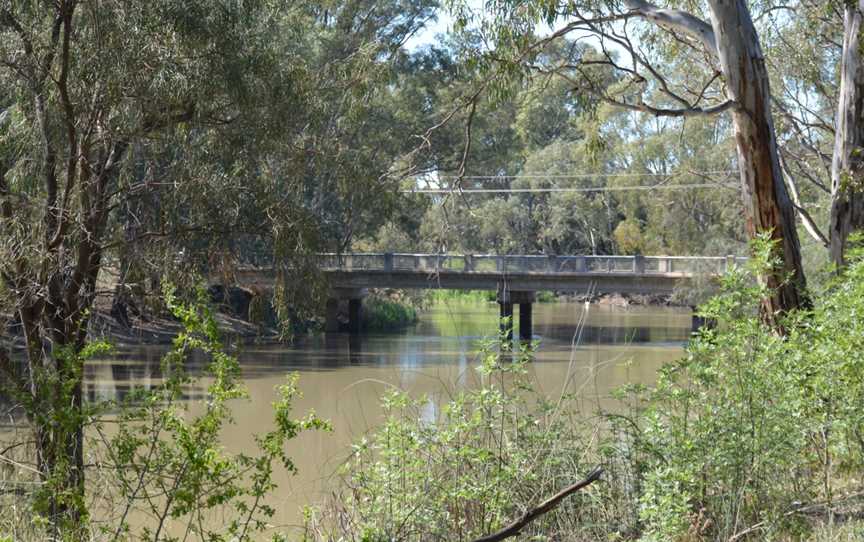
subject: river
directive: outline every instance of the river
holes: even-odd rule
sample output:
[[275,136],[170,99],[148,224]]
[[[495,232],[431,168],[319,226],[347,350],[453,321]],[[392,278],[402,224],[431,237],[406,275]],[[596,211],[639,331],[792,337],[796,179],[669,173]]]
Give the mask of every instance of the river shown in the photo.
[[[271,504],[278,510],[273,522],[286,531],[300,522],[302,505],[320,501],[335,482],[335,473],[348,454],[350,445],[380,421],[379,397],[392,386],[429,399],[423,415],[433,420],[449,391],[476,383],[477,355],[485,339],[495,335],[498,321],[497,304],[450,301],[437,304],[421,312],[417,325],[397,333],[350,337],[346,335],[307,337],[292,346],[243,346],[238,353],[250,399],[233,403],[234,424],[224,430],[223,442],[228,451],[253,451],[253,435],[271,429],[271,403],[275,398],[274,388],[284,382],[287,374],[298,371],[303,397],[296,401],[295,412],[299,418],[311,409],[334,426],[333,432],[306,433],[290,443],[289,451],[299,470],[297,476],[276,475],[279,488]],[[539,388],[550,396],[560,394],[564,384],[587,402],[603,403],[612,389],[629,382],[651,382],[659,365],[680,355],[690,330],[690,312],[682,309],[659,307],[619,308],[572,302],[534,304],[534,334],[540,345],[528,370]],[[90,400],[122,397],[131,387],[152,385],[159,381],[159,359],[165,347],[122,348],[113,358],[87,363],[85,393]],[[201,387],[189,391],[190,400],[200,396]]]

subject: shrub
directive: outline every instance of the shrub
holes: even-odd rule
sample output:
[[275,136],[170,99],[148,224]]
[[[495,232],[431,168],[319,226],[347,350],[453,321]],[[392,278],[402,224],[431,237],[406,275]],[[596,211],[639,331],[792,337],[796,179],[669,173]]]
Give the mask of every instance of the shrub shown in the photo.
[[855,261],[812,312],[789,315],[784,336],[763,325],[755,308],[764,291],[752,278],[762,266],[772,265],[770,246],[760,245],[752,266],[726,275],[721,294],[702,307],[702,314],[719,322],[718,330],[703,329],[689,347],[686,358],[665,366],[640,418],[640,444],[650,459],[644,470],[644,491],[639,499],[646,540],[678,540],[686,535],[707,539],[739,539],[742,532],[756,533],[759,539],[780,539],[810,530],[812,524],[800,510],[805,507],[828,515],[860,479],[864,458],[864,441],[861,437],[864,418],[864,312],[864,262]]
[[[185,540],[249,540],[263,531],[274,511],[266,502],[266,496],[276,488],[271,476],[278,465],[292,473],[296,469],[285,449],[287,442],[306,429],[328,429],[328,425],[313,414],[299,420],[291,417],[291,405],[297,394],[297,375],[291,375],[279,389],[273,407],[274,429],[255,438],[259,450],[249,454],[226,453],[219,438],[225,425],[232,423],[229,401],[245,398],[238,361],[223,350],[212,314],[204,300],[207,294],[201,289],[194,303],[180,303],[171,287],[165,290],[166,304],[185,328],[173,341],[172,348],[162,359],[162,383],[149,390],[135,389],[121,401],[89,404],[84,412],[88,418],[88,476],[89,532],[44,532],[48,524],[41,515],[42,492],[53,490],[48,483],[27,494],[6,496],[0,485],[0,540],[6,531],[15,534],[15,539],[104,540],[169,540],[175,533],[166,533],[168,522],[182,526]],[[201,401],[188,401],[189,392],[199,380],[185,371],[194,356],[206,360],[203,373],[206,393]],[[89,345],[81,355],[81,361],[91,353],[104,352],[105,345]],[[202,520],[217,512],[222,521]]]
[[[412,398],[401,392],[389,393],[383,400],[386,418],[382,426],[355,445],[344,474],[342,491],[310,529],[321,539],[333,540],[344,539],[406,541],[470,540],[501,528],[553,493],[583,478],[593,467],[585,453],[589,441],[563,412],[530,389],[526,366],[531,354],[529,349],[513,357],[499,356],[489,344],[484,348],[478,363],[479,387],[455,393],[450,400],[438,405],[432,397]],[[593,497],[588,493],[572,497],[558,509],[530,525],[525,534],[544,535],[556,541],[574,530],[573,511]],[[440,416],[430,415],[431,405],[440,406]]]

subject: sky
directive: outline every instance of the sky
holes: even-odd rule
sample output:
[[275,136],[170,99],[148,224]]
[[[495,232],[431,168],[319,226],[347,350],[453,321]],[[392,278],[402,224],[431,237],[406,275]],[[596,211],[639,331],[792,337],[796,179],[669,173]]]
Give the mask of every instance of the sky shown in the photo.
[[439,10],[437,21],[431,23],[406,42],[405,46],[409,51],[413,51],[421,47],[438,42],[437,38],[438,34],[445,34],[450,30],[453,20],[445,9]]
[[[423,29],[406,42],[405,46],[409,51],[413,51],[421,47],[439,42],[438,35],[447,33],[452,27],[453,19],[449,14],[447,9],[440,9],[438,12],[438,17],[436,21],[429,24]],[[566,20],[557,22],[552,28],[547,27],[545,33],[542,29],[544,25],[539,25],[537,29],[541,36],[565,25]],[[484,4],[484,0],[467,0],[467,4],[475,11],[482,11]]]

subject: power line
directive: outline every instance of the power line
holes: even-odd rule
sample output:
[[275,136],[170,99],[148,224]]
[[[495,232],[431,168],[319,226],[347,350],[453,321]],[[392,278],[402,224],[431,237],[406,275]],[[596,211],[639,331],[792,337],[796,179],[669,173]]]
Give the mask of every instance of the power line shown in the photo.
[[518,175],[477,175],[455,176],[439,176],[438,179],[453,179],[486,180],[490,181],[499,180],[540,179],[598,178],[623,177],[678,177],[688,175],[698,175],[702,176],[722,174],[735,174],[738,170],[717,170],[713,171],[675,173],[670,174],[660,173],[596,173],[574,174],[550,175],[546,174],[526,175],[522,174]]
[[677,185],[663,184],[644,186],[600,187],[558,188],[521,188],[499,189],[460,189],[455,187],[446,189],[423,189],[403,190],[402,193],[428,194],[446,194],[454,192],[464,194],[493,194],[516,193],[550,193],[573,192],[586,193],[620,191],[676,190],[702,188],[720,188],[737,189],[738,185],[730,183],[697,183],[695,184],[683,184]]

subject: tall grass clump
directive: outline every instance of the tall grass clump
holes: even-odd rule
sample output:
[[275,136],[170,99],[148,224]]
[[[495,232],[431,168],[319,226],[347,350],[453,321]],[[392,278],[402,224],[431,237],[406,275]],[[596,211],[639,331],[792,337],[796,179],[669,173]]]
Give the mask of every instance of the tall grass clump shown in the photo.
[[363,328],[369,331],[389,331],[404,328],[414,324],[418,321],[417,311],[414,306],[405,301],[383,297],[371,297],[364,301],[362,320]]

